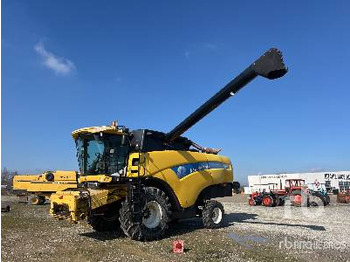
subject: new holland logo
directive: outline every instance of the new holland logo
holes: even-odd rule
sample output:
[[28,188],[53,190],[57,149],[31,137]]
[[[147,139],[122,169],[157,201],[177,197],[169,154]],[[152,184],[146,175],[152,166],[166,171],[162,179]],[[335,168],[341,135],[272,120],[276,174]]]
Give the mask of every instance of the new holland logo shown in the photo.
[[196,162],[198,163],[193,163],[175,166],[171,168],[175,173],[178,177],[180,179],[181,179],[195,172],[212,169],[229,169],[229,167],[227,164],[220,162]]

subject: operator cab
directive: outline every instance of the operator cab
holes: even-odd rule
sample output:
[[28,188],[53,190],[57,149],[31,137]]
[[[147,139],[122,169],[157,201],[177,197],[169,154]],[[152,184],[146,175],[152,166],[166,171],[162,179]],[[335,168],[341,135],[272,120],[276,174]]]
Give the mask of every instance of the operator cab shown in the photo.
[[126,138],[127,134],[127,130],[122,129],[116,125],[110,126],[94,127],[78,129],[71,134],[75,140],[77,152],[76,154],[78,161],[80,171],[82,175],[98,175],[102,174],[106,175],[121,174],[124,172],[126,166],[130,148]]
[[166,134],[162,132],[146,129],[141,129],[130,131],[128,129],[113,122],[111,126],[88,127],[76,130],[72,134],[76,144],[78,162],[80,171],[82,175],[98,175],[121,176],[126,174],[128,158],[129,154],[133,152],[144,152],[171,150],[184,151],[191,151],[214,154],[217,154],[220,150],[209,148],[204,148],[196,144],[187,138],[181,136],[171,141],[166,141]]
[[76,143],[78,163],[79,163],[80,172],[85,175],[93,175],[104,174],[109,175],[123,172],[124,169],[127,163],[127,159],[129,152],[129,144],[122,144],[123,136],[121,135],[101,133],[96,134],[85,134],[79,135],[75,141]]
[[286,179],[285,182],[285,187],[288,191],[288,189],[293,189],[297,188],[299,189],[304,186],[305,186],[305,180],[301,179]]

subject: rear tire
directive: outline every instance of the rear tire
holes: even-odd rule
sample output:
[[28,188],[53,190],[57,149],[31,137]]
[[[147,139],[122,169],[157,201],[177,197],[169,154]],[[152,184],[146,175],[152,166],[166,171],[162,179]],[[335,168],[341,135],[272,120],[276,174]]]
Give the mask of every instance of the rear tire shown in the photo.
[[264,196],[262,201],[264,206],[267,207],[274,207],[276,205],[276,201],[274,199],[271,195],[266,195]]
[[164,235],[169,223],[171,219],[171,205],[168,196],[161,190],[157,188],[153,187],[147,187],[145,190],[143,212],[142,220],[141,223],[134,222],[132,217],[132,213],[130,207],[130,201],[127,197],[123,203],[122,201],[122,206],[120,210],[120,215],[119,219],[121,228],[127,236],[134,240],[143,241],[143,240],[148,241],[158,239]]
[[204,227],[212,229],[219,228],[223,226],[224,222],[224,210],[223,205],[219,202],[214,200],[210,200],[205,203],[202,213],[202,219]]
[[290,195],[290,199],[293,206],[300,207],[302,206],[305,207],[309,206],[309,201],[308,196],[305,195],[304,198],[301,191],[299,190],[294,190]]

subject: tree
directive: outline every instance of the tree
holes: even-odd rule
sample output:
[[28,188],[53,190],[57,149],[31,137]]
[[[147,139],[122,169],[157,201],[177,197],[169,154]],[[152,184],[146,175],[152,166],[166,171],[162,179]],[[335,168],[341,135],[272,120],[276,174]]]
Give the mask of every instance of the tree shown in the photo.
[[9,175],[9,172],[5,166],[2,170],[1,175],[1,182],[2,186],[3,184],[7,184]]

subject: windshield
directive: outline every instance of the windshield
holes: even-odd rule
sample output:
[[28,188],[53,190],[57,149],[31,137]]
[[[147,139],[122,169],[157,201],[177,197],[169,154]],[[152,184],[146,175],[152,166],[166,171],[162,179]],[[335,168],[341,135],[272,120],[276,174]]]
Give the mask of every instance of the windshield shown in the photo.
[[123,169],[126,165],[129,147],[121,144],[122,136],[118,135],[100,133],[98,134],[89,134],[80,136],[76,139],[77,155],[78,160],[79,164],[80,172],[85,175],[108,174],[112,174],[117,172]]

